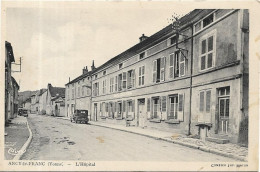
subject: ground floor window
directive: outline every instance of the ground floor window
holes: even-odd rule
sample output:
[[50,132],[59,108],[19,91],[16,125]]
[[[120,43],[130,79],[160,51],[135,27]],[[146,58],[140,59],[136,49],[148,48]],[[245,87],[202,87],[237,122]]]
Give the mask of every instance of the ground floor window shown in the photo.
[[168,119],[177,119],[178,117],[178,112],[177,114],[178,110],[178,95],[174,95],[174,96],[169,97],[170,106],[169,107],[169,112]]
[[159,111],[160,113],[159,106],[159,98],[153,98],[153,118],[158,118],[159,116]]
[[118,102],[117,106],[117,110],[118,114],[117,112],[117,117],[120,117],[118,118],[122,117],[122,102]]
[[126,102],[127,106],[127,117],[132,117],[133,119],[134,115],[134,100],[130,100]]

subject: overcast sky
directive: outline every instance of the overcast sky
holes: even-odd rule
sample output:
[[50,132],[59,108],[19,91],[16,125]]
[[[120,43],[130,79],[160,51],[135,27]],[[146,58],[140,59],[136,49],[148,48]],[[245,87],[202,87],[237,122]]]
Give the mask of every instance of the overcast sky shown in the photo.
[[62,5],[58,6],[39,8],[40,7],[16,8],[8,8],[6,11],[6,23],[7,31],[6,40],[12,44],[16,62],[18,62],[19,57],[22,56],[22,73],[14,73],[14,77],[21,86],[20,91],[33,90],[45,88],[49,82],[54,86],[63,87],[68,82],[69,78],[73,79],[82,74],[82,68],[87,65],[89,70],[94,59],[96,67],[101,65],[105,62],[139,42],[139,37],[143,34],[150,36],[169,24],[167,20],[174,12],[178,14],[183,15],[192,10],[178,6],[165,4],[160,6],[156,5],[147,5],[136,2],[134,2],[137,6],[116,2],[102,5],[91,2],[85,2],[84,5],[76,6],[71,5],[67,6]]

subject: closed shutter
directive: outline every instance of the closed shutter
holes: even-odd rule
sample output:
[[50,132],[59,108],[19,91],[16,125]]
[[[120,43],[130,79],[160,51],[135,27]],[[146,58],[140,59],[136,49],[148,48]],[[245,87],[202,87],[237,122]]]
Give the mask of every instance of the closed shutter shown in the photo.
[[181,66],[179,66],[180,72],[180,76],[184,76],[185,74],[185,61],[186,51],[180,51],[180,61],[179,65]]
[[132,87],[135,87],[135,70],[133,68],[132,73]]
[[166,108],[167,110],[166,105],[166,96],[162,96],[162,112],[166,112]]
[[204,110],[204,91],[201,91],[200,94],[200,104],[199,108],[200,112],[203,112]]
[[129,70],[127,73],[127,88],[131,88],[132,84],[131,86],[131,79],[130,75],[131,77],[131,72]]
[[178,118],[180,121],[184,121],[184,94],[179,94],[178,97],[178,103],[179,101],[178,108]]
[[126,112],[126,101],[123,101],[123,112]]
[[161,67],[160,71],[161,69],[160,73],[161,71],[160,76],[161,77],[160,80],[163,81],[165,80],[165,59],[167,58],[163,57],[159,60],[161,60],[161,65],[160,63]]
[[147,98],[147,112],[150,112],[151,106],[150,108],[151,104],[150,106],[150,100],[151,102],[150,98]]
[[174,54],[171,54],[170,57],[169,62],[170,60],[170,63],[169,66],[170,64],[169,69],[169,78],[173,78],[174,76]]
[[135,118],[135,100],[132,100],[132,110],[133,118]]
[[115,76],[115,93],[117,90],[117,84],[118,86],[117,76]]
[[155,84],[157,77],[157,62],[155,59],[153,62],[153,81]]

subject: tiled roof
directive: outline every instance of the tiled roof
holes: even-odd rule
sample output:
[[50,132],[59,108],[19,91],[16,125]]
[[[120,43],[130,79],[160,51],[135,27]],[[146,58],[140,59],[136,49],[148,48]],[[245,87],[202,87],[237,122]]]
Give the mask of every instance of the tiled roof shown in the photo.
[[[137,44],[125,51],[111,59],[106,62],[94,70],[93,73],[94,73],[101,70],[106,67],[116,65],[133,56],[140,53],[146,49],[151,47],[171,36],[174,32],[172,28],[172,23],[161,30],[154,34],[149,37],[143,41]],[[198,21],[203,16],[204,16],[214,10],[214,9],[203,10],[199,9],[195,9],[181,18],[180,19],[180,24],[181,28],[184,28]]]
[[50,93],[52,97],[57,97],[55,96],[60,97],[65,97],[65,88],[61,87],[52,87],[51,85],[50,89]]
[[15,62],[13,51],[13,49],[11,45],[12,44],[7,41],[5,41],[5,47],[6,47],[8,54],[9,52],[10,58],[10,62]]
[[40,89],[37,93],[38,96],[41,96],[45,91],[46,93],[47,89],[42,88],[44,89]]
[[88,76],[92,76],[90,75],[94,72],[92,71],[90,71],[86,73],[79,76],[66,84],[64,85],[66,85],[77,82],[78,81]]

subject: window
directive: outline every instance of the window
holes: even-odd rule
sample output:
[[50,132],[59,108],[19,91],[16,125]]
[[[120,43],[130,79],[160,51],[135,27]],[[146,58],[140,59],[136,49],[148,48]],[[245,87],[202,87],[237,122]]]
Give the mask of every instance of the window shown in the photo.
[[229,118],[229,112],[230,96],[229,98],[230,94],[230,87],[222,87],[224,88],[220,88],[218,89],[219,105],[219,110],[220,118]]
[[176,51],[175,53],[171,54],[170,55],[169,73],[169,78],[173,78],[180,77],[185,75],[185,56],[187,55],[187,51]]
[[106,80],[103,80],[103,94],[106,94]]
[[177,119],[177,115],[178,105],[178,95],[170,97],[170,107],[168,119]]
[[145,70],[145,66],[141,66],[140,68],[139,66],[139,74],[138,79],[139,77],[139,83],[138,81],[139,85],[140,86],[144,85],[144,76]]
[[123,65],[123,63],[120,63],[119,65],[119,69],[121,69]]
[[72,88],[72,99],[74,99],[74,88]]
[[122,117],[122,102],[118,102],[117,109],[117,113],[118,111],[117,116],[118,117]]
[[160,109],[158,108],[160,108],[159,105],[160,107],[159,102],[159,98],[154,98],[153,101],[153,118],[158,118],[159,116]]
[[114,78],[112,78],[114,77],[110,78],[110,93],[112,93],[114,89]]
[[94,96],[98,96],[99,94],[99,83],[97,82],[93,84],[93,94]]
[[130,100],[126,102],[127,108],[127,117],[131,117],[134,118],[134,107],[135,101],[134,100]]
[[80,89],[80,84],[78,87],[78,97],[80,97],[80,92],[81,94]]
[[214,67],[215,49],[215,33],[208,35],[200,40],[200,70],[202,71]]
[[129,89],[134,87],[135,85],[135,70],[131,70],[127,72],[127,88]]
[[82,86],[82,96],[84,96],[84,86]]
[[176,43],[177,41],[177,37],[175,36],[171,38],[170,39],[170,44],[172,45]]
[[200,104],[199,108],[200,112],[204,112],[209,113],[211,109],[211,90],[203,90],[205,91],[201,91],[200,94]]
[[122,90],[126,89],[127,82],[127,78],[126,74],[127,76],[126,72],[122,72],[124,73],[118,75],[118,91],[122,91]]
[[117,92],[118,79],[118,76],[115,76],[115,92]]
[[168,104],[169,108],[168,106],[168,112],[167,119],[170,120],[172,119],[175,120],[183,121],[184,119],[184,94],[173,94],[175,95],[170,95],[168,100],[169,100]]
[[203,27],[205,27],[211,23],[213,22],[214,18],[214,13],[213,13],[204,19],[203,20]]
[[71,99],[70,98],[69,94],[70,92],[69,93],[69,88],[67,88],[67,100]]
[[103,71],[103,75],[106,75],[106,71]]
[[165,77],[164,78],[165,68],[165,57],[163,57],[158,59],[157,59],[153,61],[153,82],[156,83],[162,81],[164,81]]
[[113,104],[115,103],[111,102],[109,103],[108,104],[108,115],[110,118],[114,118],[114,105]]
[[145,56],[145,52],[141,53],[139,56],[139,60],[143,59]]
[[97,79],[97,73],[95,76],[95,79]]

